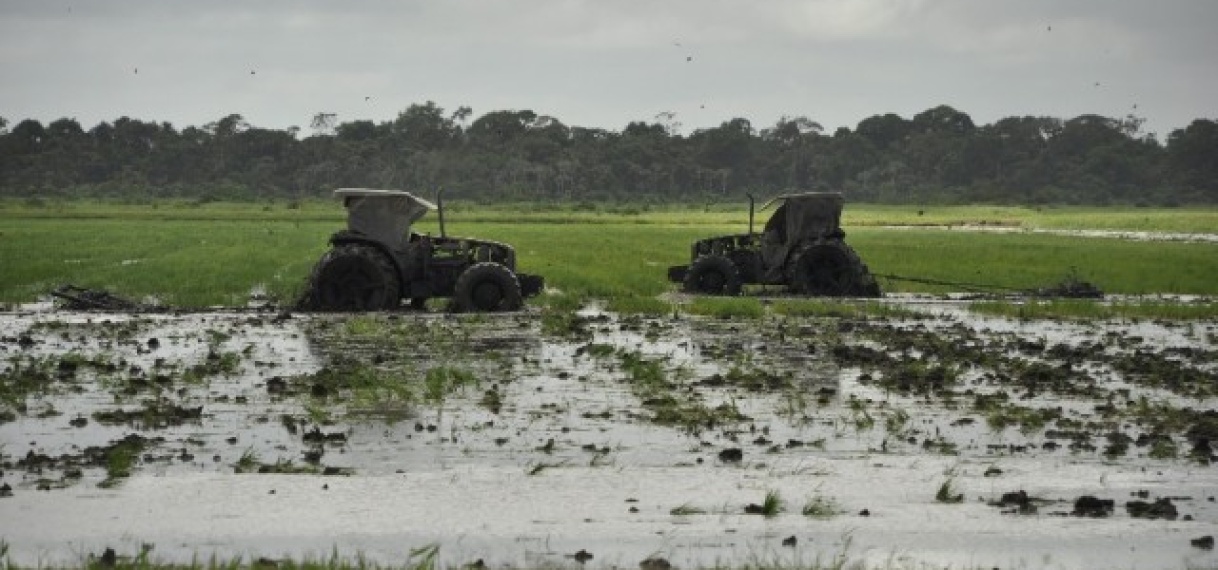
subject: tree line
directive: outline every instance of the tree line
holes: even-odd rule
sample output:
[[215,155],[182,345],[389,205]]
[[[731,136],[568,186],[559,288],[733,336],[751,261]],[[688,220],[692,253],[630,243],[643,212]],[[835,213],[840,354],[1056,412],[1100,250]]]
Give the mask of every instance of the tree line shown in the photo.
[[553,117],[528,110],[498,110],[473,118],[469,106],[449,112],[430,101],[411,105],[391,121],[338,121],[333,114],[317,113],[307,134],[294,127],[286,130],[257,128],[235,113],[203,126],[182,128],[124,117],[86,129],[71,117],[45,124],[29,119],[13,123],[0,116],[0,197],[180,198],[238,200],[295,199],[327,195],[332,188],[348,186],[411,189],[428,193],[442,185],[455,197],[480,200],[638,201],[651,202],[738,199],[747,191],[760,196],[792,191],[829,190],[844,192],[850,201],[905,203],[1133,204],[1138,205],[1218,204],[1218,122],[1201,118],[1161,140],[1142,131],[1143,119],[1084,115],[1069,119],[1023,116],[979,126],[965,113],[943,104],[907,118],[892,114],[875,115],[830,134],[807,116],[785,117],[761,129],[742,117],[684,135],[671,112],[628,124],[620,131],[570,126]]

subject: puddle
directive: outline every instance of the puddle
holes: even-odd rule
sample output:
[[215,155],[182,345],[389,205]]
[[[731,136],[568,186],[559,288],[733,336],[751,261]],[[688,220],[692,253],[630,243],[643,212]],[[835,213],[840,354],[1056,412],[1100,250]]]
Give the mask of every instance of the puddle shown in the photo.
[[934,229],[952,231],[1005,233],[1026,233],[1095,238],[1118,239],[1134,241],[1167,241],[1193,243],[1218,243],[1218,234],[1206,233],[1162,232],[1119,230],[1097,230],[1036,228],[1028,228],[1005,225],[888,225],[884,229],[912,229],[921,230]]
[[[840,560],[898,567],[1169,568],[1218,565],[1218,556],[1189,542],[1218,530],[1218,474],[1195,449],[1218,400],[1212,394],[1218,324],[1026,322],[972,315],[961,301],[903,300],[921,316],[907,319],[784,319],[622,318],[595,310],[580,312],[573,335],[543,335],[538,314],[471,316],[403,313],[387,316],[291,315],[258,312],[134,315],[23,311],[0,314],[0,367],[5,374],[7,421],[0,422],[0,479],[13,493],[0,499],[0,531],[13,564],[69,564],[110,547],[129,555],[150,544],[154,559],[188,561],[198,556],[364,556],[370,561],[400,565],[416,547],[437,543],[441,567],[483,561],[490,566],[635,567],[647,557],[662,557],[678,567],[827,564]],[[133,434],[148,439],[125,478],[112,474],[116,443]],[[1126,503],[1167,499],[1179,513],[1169,520],[1132,517]],[[1071,514],[1082,495],[1114,501],[1111,515],[1096,519]],[[1005,494],[1022,490],[1038,500],[1032,513],[994,505]],[[370,370],[399,380],[361,392],[358,375]],[[771,517],[747,512],[775,493],[785,507]],[[937,500],[946,482],[959,503]],[[1151,381],[1170,371],[1186,380]]]

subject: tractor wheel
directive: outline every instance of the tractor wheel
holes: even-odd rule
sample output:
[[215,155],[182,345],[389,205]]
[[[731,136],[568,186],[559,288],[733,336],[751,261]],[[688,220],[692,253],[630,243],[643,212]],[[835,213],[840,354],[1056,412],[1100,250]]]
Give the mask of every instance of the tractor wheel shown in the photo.
[[314,268],[309,288],[310,308],[323,311],[372,311],[393,309],[399,305],[399,281],[394,266],[382,253],[373,247],[359,244],[337,245],[326,253]]
[[794,292],[808,295],[846,297],[877,297],[881,295],[877,283],[857,254],[846,244],[839,242],[831,242],[809,246],[800,251],[793,259],[789,285]]
[[454,309],[459,312],[502,312],[519,310],[522,305],[522,297],[520,285],[514,272],[503,265],[492,262],[485,262],[472,265],[460,274],[455,284],[453,298]]
[[729,259],[719,255],[708,255],[700,257],[690,266],[683,282],[683,290],[688,293],[735,296],[741,293],[741,280],[736,265]]

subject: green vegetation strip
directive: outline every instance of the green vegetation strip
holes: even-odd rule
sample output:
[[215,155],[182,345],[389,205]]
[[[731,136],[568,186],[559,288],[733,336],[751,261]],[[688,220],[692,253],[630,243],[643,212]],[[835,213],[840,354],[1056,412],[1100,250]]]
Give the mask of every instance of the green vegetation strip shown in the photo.
[[[844,228],[868,226],[981,227],[1195,233],[1215,233],[1218,223],[1218,207],[1164,208],[1102,207],[1041,207],[977,205],[923,206],[850,203],[842,214]],[[0,219],[94,219],[188,221],[270,221],[342,223],[345,215],[337,200],[308,199],[295,201],[229,202],[198,200],[168,200],[133,202],[86,200],[0,199]],[[563,203],[516,202],[507,204],[485,204],[451,199],[445,203],[449,220],[459,223],[687,225],[700,226],[727,226],[743,233],[747,228],[747,204],[733,202],[701,204],[652,204],[583,202]],[[759,223],[769,215],[769,210],[758,213]]]
[[[0,256],[6,268],[0,275],[0,303],[30,302],[65,283],[99,289],[137,300],[153,297],[165,304],[184,307],[242,306],[255,290],[284,305],[291,305],[301,292],[310,269],[326,249],[329,236],[344,225],[339,205],[307,203],[299,207],[219,204],[142,206],[78,203],[36,209],[8,204],[0,212]],[[1218,295],[1218,260],[1214,244],[1135,241],[1024,233],[1003,233],[883,228],[884,222],[900,222],[904,215],[877,208],[857,213],[865,224],[858,229],[845,220],[849,240],[874,273],[1021,290],[1052,286],[1073,272],[1108,293]],[[577,304],[588,298],[604,299],[625,313],[667,314],[672,308],[654,297],[678,288],[666,279],[667,266],[688,263],[690,242],[711,235],[746,231],[745,214],[690,208],[639,213],[551,212],[545,224],[527,213],[503,207],[475,213],[451,212],[446,226],[450,234],[499,240],[516,246],[521,271],[543,275],[549,288]],[[1176,217],[1146,213],[1140,222],[1171,231],[1197,229],[1176,226],[1178,219],[1210,220],[1208,210],[1176,212]],[[960,288],[894,279],[880,279],[885,292],[943,293]],[[746,302],[699,305],[691,310],[747,316],[760,310]],[[1016,216],[1035,213],[960,209],[949,217],[955,218]],[[1099,212],[1079,213],[1080,225],[1108,223]],[[418,230],[438,234],[434,219],[429,218]],[[1130,212],[1116,210],[1110,215],[1134,225]],[[552,305],[555,295],[546,295],[532,302]],[[599,223],[584,223],[589,215]]]

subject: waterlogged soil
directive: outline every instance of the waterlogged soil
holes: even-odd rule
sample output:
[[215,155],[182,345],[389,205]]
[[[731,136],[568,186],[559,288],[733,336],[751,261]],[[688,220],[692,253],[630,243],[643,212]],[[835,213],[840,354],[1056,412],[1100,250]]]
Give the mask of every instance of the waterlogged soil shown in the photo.
[[459,315],[405,312],[388,315],[314,315],[261,311],[179,314],[70,313],[43,307],[0,314],[0,537],[13,564],[74,564],[112,548],[120,557],[146,554],[159,561],[352,557],[395,566],[419,558],[418,547],[437,546],[441,566],[481,563],[491,567],[668,567],[829,565],[841,561],[881,567],[1170,568],[1218,566],[1211,537],[1218,533],[1218,466],[1218,322],[1026,321],[976,316],[963,301],[906,298],[886,301],[910,309],[908,318],[769,317],[757,320],[618,316],[589,308],[574,314]]

